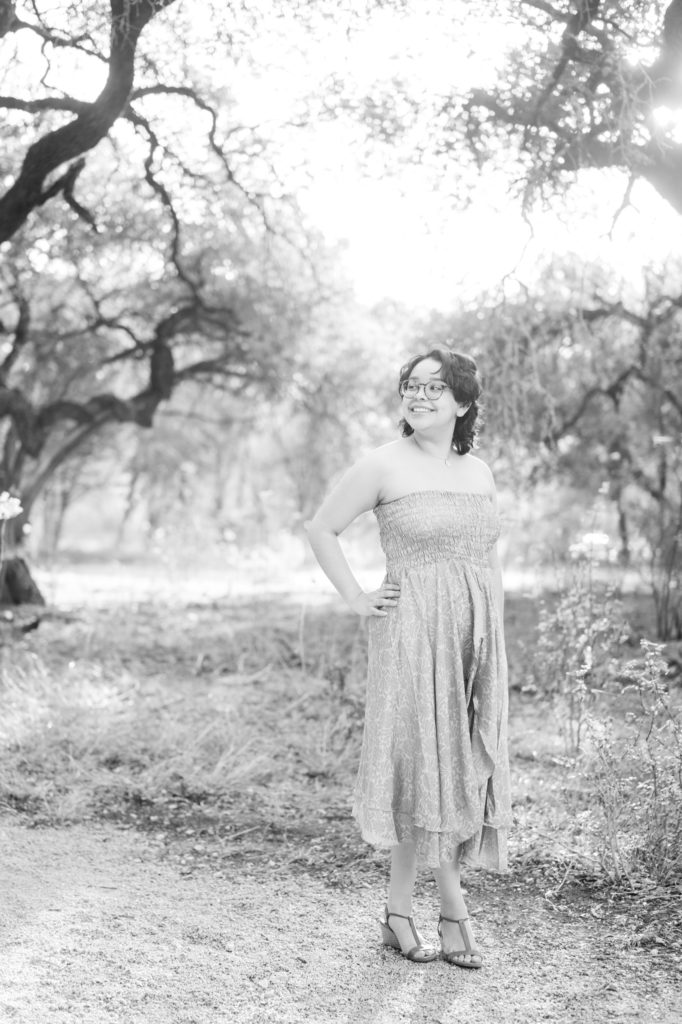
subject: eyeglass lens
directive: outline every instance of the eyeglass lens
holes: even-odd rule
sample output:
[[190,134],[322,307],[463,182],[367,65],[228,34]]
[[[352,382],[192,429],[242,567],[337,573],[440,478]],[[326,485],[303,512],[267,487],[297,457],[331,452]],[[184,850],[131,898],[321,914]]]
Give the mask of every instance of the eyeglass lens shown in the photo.
[[445,390],[447,390],[447,385],[437,382],[428,382],[424,384],[414,381],[403,381],[401,389],[402,394],[412,397],[417,396],[423,387],[425,397],[432,400],[440,398]]

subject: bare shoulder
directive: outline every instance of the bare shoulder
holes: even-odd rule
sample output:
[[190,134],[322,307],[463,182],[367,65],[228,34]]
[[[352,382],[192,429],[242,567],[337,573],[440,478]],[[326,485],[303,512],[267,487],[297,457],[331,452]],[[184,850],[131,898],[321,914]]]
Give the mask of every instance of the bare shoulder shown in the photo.
[[378,464],[389,466],[393,465],[396,460],[400,458],[405,449],[406,439],[401,438],[387,443],[373,450],[371,454],[375,456]]
[[466,461],[467,472],[471,475],[471,479],[476,481],[481,484],[482,489],[489,490],[492,494],[495,490],[495,484],[493,474],[487,463],[477,456],[468,453],[461,458]]
[[392,441],[378,447],[365,452],[358,458],[347,472],[343,480],[355,487],[364,487],[375,491],[375,504],[379,501],[386,479],[400,460],[400,450],[402,446],[400,441]]
[[391,445],[385,445],[379,448],[370,450],[361,455],[343,474],[336,482],[325,498],[311,522],[312,527],[321,527],[329,529],[338,535],[356,518],[363,513],[372,509],[379,503],[386,474],[389,456],[386,451]]
[[358,467],[376,472],[388,470],[393,466],[399,457],[401,441],[392,441],[378,447],[370,450],[361,455],[355,464]]

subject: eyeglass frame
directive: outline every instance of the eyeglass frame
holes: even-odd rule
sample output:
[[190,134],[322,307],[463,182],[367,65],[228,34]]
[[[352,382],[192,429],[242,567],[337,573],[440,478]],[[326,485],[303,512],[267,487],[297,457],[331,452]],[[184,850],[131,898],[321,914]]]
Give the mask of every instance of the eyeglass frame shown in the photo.
[[[408,397],[419,397],[420,391],[423,391],[425,400],[438,401],[447,389],[454,394],[451,387],[444,382],[435,380],[426,382],[417,382],[408,378],[400,382],[399,391],[401,397],[406,397],[406,393],[405,389],[409,386],[416,387],[416,393]],[[428,396],[426,392],[427,386],[442,384],[442,387],[435,396]]]

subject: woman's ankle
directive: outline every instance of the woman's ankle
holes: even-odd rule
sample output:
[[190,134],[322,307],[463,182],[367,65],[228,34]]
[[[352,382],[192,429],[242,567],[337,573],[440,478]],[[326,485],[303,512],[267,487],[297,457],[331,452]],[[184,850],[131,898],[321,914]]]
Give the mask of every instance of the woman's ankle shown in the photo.
[[393,915],[398,915],[404,917],[408,917],[412,916],[412,901],[411,897],[395,896],[389,895],[386,904],[387,912]]
[[447,898],[441,898],[440,905],[440,915],[444,918],[451,920],[460,920],[468,916],[468,912],[464,898],[461,894],[457,896],[450,896]]

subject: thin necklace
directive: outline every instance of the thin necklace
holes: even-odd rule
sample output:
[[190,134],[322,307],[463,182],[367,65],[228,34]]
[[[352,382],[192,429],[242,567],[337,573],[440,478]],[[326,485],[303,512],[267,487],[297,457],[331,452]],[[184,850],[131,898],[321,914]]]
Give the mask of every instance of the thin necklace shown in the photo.
[[413,435],[414,442],[420,452],[440,462],[444,463],[445,467],[450,465],[450,456],[452,452],[452,449],[450,449],[449,455],[444,458],[440,456],[434,455],[421,447],[416,439],[417,438]]

